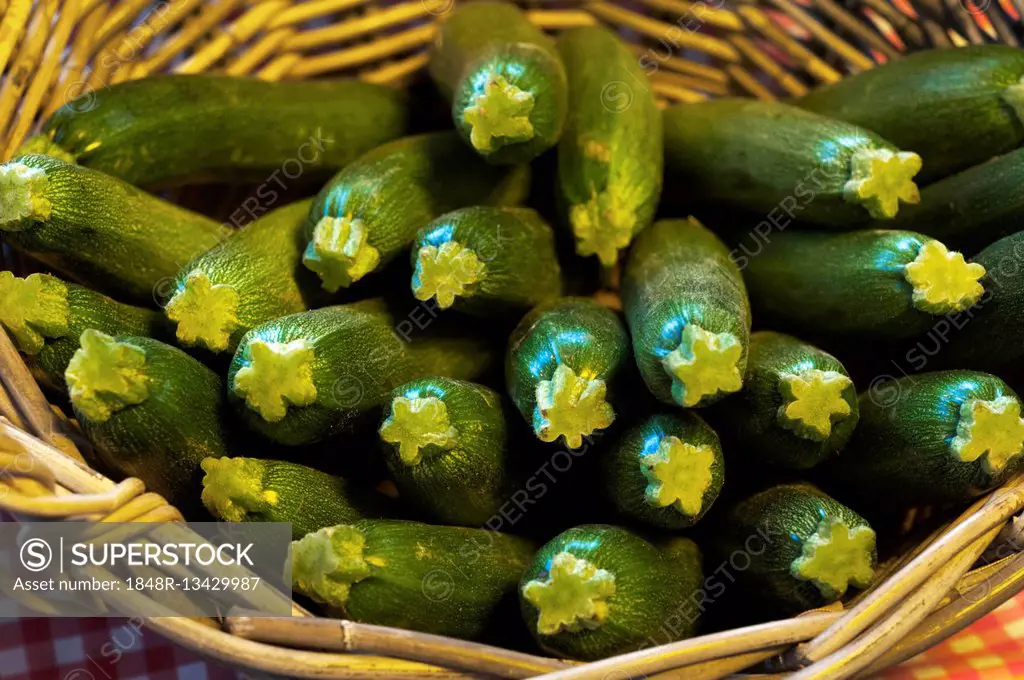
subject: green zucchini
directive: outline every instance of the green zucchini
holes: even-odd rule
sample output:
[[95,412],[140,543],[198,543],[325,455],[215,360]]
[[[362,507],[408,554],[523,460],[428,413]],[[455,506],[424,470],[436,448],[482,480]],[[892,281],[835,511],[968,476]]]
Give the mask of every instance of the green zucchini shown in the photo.
[[285,522],[291,524],[293,540],[297,540],[312,532],[341,523],[352,523],[363,519],[381,516],[386,510],[385,497],[356,487],[344,478],[291,462],[250,458],[211,458],[201,461],[203,473],[201,500],[206,509],[218,519],[229,522]]
[[[693,583],[701,579],[699,561],[680,559],[684,553],[659,548],[625,529],[608,525],[585,525],[564,531],[542,547],[523,576],[520,587],[520,600],[524,619],[541,647],[550,653],[580,660],[594,660],[643,648],[656,635],[664,632],[666,621],[692,592]],[[693,625],[682,625],[672,631],[674,640],[690,636],[694,633]],[[684,570],[690,573],[689,579],[683,575]]]
[[33,256],[58,271],[103,290],[126,294],[140,300],[152,301],[155,291],[163,281],[174,278],[183,264],[217,244],[225,235],[220,225],[209,219],[162,200],[106,174],[42,155],[27,155],[0,165],[0,229],[6,243]]
[[662,401],[687,407],[705,406],[741,388],[751,324],[750,308],[743,280],[726,247],[716,236],[693,218],[686,220],[664,220],[657,222],[639,235],[628,257],[623,277],[622,300],[633,341],[634,354],[642,376],[650,391]]
[[401,337],[395,318],[382,300],[374,299],[352,304],[333,306],[285,316],[255,327],[244,336],[236,351],[228,373],[229,396],[248,427],[281,444],[301,445],[323,440],[352,423],[359,416],[384,404],[393,389],[410,380],[427,375],[450,375],[457,378],[472,378],[486,367],[492,357],[491,349],[476,339],[443,337],[427,332]]
[[603,457],[605,487],[619,511],[631,518],[660,528],[679,529],[691,526],[700,520],[713,504],[721,491],[725,476],[725,464],[718,436],[705,421],[692,412],[652,415],[622,434]]
[[429,64],[430,75],[446,99],[452,102],[452,118],[457,131],[475,151],[492,163],[525,163],[556,144],[562,133],[568,106],[566,73],[553,41],[529,21],[523,12],[510,3],[485,1],[458,5],[443,21]]
[[139,477],[148,488],[183,510],[197,506],[201,475],[200,465],[203,458],[230,455],[233,443],[223,408],[223,382],[217,374],[181,350],[148,338],[129,336],[113,336],[88,328],[80,337],[81,346],[72,357],[64,374],[75,415],[87,436],[94,445],[100,462],[122,475]]
[[422,228],[417,235],[412,250],[413,267],[412,290],[417,299],[426,301],[434,299],[438,307],[445,309],[451,307],[478,316],[520,315],[537,304],[562,294],[561,272],[555,250],[554,237],[550,228],[533,209],[477,206],[461,209],[442,215]]
[[616,415],[611,403],[617,381],[625,375],[628,364],[629,339],[623,324],[616,313],[589,298],[560,298],[537,306],[523,318],[510,336],[505,366],[506,384],[511,398],[540,440],[550,443],[562,438],[566,446],[577,450],[583,443],[583,439],[611,425]]
[[406,99],[395,89],[353,80],[268,81],[259,79],[205,74],[173,74],[126,81],[87,93],[87,108],[82,100],[70,102],[56,112],[43,124],[41,137],[30,140],[26,146],[117,177],[133,185],[150,187],[202,182],[247,181],[262,182],[255,208],[275,203],[278,191],[299,178],[320,182],[368,150],[402,135],[408,125]]
[[752,334],[743,390],[732,400],[723,403],[718,411],[723,426],[736,437],[742,450],[760,461],[792,469],[805,469],[817,465],[843,448],[853,432],[858,420],[858,400],[856,388],[843,364],[833,356],[794,337],[771,331],[760,331]]
[[852,510],[808,483],[778,485],[757,493],[739,502],[721,517],[717,531],[720,541],[718,548],[733,563],[736,580],[757,598],[789,614],[794,614],[840,600],[851,588],[867,588],[873,580],[877,563],[876,534],[866,520]]
[[507,498],[511,454],[508,449],[506,422],[499,394],[484,386],[443,377],[428,377],[409,382],[394,390],[384,410],[384,418],[379,430],[388,466],[401,497],[408,500],[433,519],[446,524],[481,527],[496,514]]
[[859,498],[883,498],[889,503],[909,504],[969,500],[1001,485],[1019,471],[1024,463],[1024,427],[1020,399],[1001,379],[986,373],[954,370],[929,372],[874,384],[860,396],[860,421],[849,444],[828,472]]
[[792,328],[795,332],[849,334],[897,339],[925,332],[939,317],[964,311],[983,297],[984,266],[965,262],[962,253],[950,251],[940,242],[918,233],[893,230],[863,230],[837,234],[786,231],[775,235],[760,254],[747,258],[744,271],[754,312],[761,320]]
[[530,561],[536,546],[524,539],[486,530],[431,525],[399,520],[366,520],[323,529],[293,543],[292,562],[293,589],[329,606],[332,612],[357,621],[467,639],[479,639],[498,621],[504,604],[513,600],[518,582]]
[[923,160],[922,181],[940,178],[1020,146],[1024,139],[1024,84],[1024,53],[1017,47],[992,44],[968,46],[956,49],[935,49],[918,52],[846,78],[836,83],[816,90],[793,102],[802,108],[868,128],[901,148],[918,153]]
[[20,279],[8,271],[0,271],[0,323],[26,358],[36,377],[48,387],[62,391],[66,388],[64,373],[72,356],[79,347],[79,339],[83,331],[90,328],[112,335],[128,335],[161,338],[170,335],[169,329],[158,312],[117,302],[101,294],[79,285],[65,282],[53,275],[36,273]]
[[500,168],[488,165],[465,147],[454,132],[439,132],[403,138],[381,146],[364,155],[334,176],[319,192],[310,210],[306,236],[309,241],[303,259],[305,266],[319,275],[326,290],[332,293],[357,281],[385,264],[412,244],[418,230],[435,217],[460,207],[476,204],[512,205],[524,200],[529,184],[528,167]]
[[920,195],[913,178],[922,167],[918,154],[901,150],[868,130],[777,102],[731,99],[721,99],[675,106],[664,112],[666,194],[674,193],[695,201],[726,201],[738,207],[765,214],[780,207],[802,220],[822,227],[847,228],[875,219],[891,219],[897,215],[900,203],[917,203]]
[[606,268],[616,264],[619,251],[627,247],[635,235],[652,223],[661,191],[663,156],[662,115],[656,104],[653,90],[635,55],[609,29],[594,26],[571,29],[560,34],[557,45],[567,71],[569,87],[569,112],[564,133],[558,145],[559,195],[576,242],[576,252],[583,256],[596,255]]

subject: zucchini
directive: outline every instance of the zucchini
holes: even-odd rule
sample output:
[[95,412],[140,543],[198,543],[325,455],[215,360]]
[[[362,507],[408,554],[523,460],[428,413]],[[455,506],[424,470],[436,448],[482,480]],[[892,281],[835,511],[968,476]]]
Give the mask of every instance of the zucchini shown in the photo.
[[511,334],[505,363],[506,383],[510,397],[541,441],[552,442],[562,438],[566,446],[577,450],[585,438],[608,427],[614,421],[615,413],[610,401],[617,383],[625,374],[628,364],[629,339],[624,326],[616,313],[589,298],[560,298],[536,307],[523,318]]
[[441,309],[454,308],[476,316],[520,315],[537,304],[562,294],[561,272],[555,250],[554,237],[550,228],[533,209],[477,206],[461,209],[442,215],[422,228],[417,235],[412,250],[413,273],[412,290],[417,299],[425,301],[433,299]]
[[[666,620],[691,593],[693,581],[701,579],[699,562],[686,564],[680,553],[661,549],[625,529],[608,525],[583,525],[563,532],[544,545],[534,558],[521,580],[520,597],[523,617],[541,647],[549,653],[581,660],[594,660],[643,648],[654,635],[664,632]],[[673,641],[693,635],[693,626],[684,624],[673,630]],[[697,579],[683,577],[684,569],[696,573]]]
[[965,261],[961,253],[949,250],[940,242],[918,233],[893,230],[862,230],[839,234],[788,232],[776,234],[760,255],[744,259],[748,263],[744,270],[755,314],[762,320],[792,328],[795,332],[849,334],[898,339],[925,332],[939,317],[968,309],[982,298],[985,288],[980,281],[986,272],[983,266]]
[[162,338],[171,334],[159,312],[121,303],[80,285],[69,283],[48,274],[35,273],[23,278],[14,276],[10,271],[0,271],[0,323],[26,358],[36,378],[48,387],[62,391],[66,389],[64,372],[75,351],[79,348],[79,338],[86,329],[94,329],[110,335],[129,335]]
[[503,605],[514,600],[517,585],[532,556],[535,546],[524,539],[486,530],[431,525],[399,520],[365,520],[322,529],[293,543],[292,570],[293,589],[331,608],[331,612],[351,620],[467,639],[479,639],[499,621]]
[[748,567],[736,570],[736,578],[753,596],[789,614],[794,614],[838,601],[852,588],[866,589],[873,580],[877,563],[876,536],[868,522],[854,511],[809,484],[801,483],[774,486],[740,501],[721,517],[717,531],[720,552],[737,562],[736,555],[741,554]]
[[379,430],[388,466],[400,495],[433,519],[446,524],[481,526],[494,516],[506,499],[510,453],[508,449],[506,423],[499,394],[484,386],[443,377],[428,377],[406,383],[394,390],[384,410],[384,418]]
[[904,505],[969,500],[1001,485],[1019,471],[1024,463],[1024,421],[1019,397],[999,378],[982,372],[953,370],[929,372],[874,384],[860,396],[860,422],[848,446],[828,471],[858,498],[869,499],[881,498]]
[[0,165],[0,229],[6,243],[33,256],[60,273],[73,277],[102,290],[125,294],[140,300],[151,301],[159,284],[176,276],[184,263],[218,243],[224,236],[221,226],[209,219],[160,199],[106,174],[42,155],[27,155]]
[[[559,36],[557,46],[567,71],[569,87],[569,110],[564,133],[558,145],[558,184],[559,196],[576,242],[576,252],[582,256],[596,255],[605,267],[614,266],[620,251],[628,246],[635,235],[652,223],[661,190],[664,152],[661,114],[646,74],[640,67],[635,55],[609,29],[594,26],[570,29]],[[623,88],[618,96],[627,98],[608,101],[616,83]]]
[[233,352],[244,334],[257,325],[279,317],[326,304],[329,298],[316,277],[300,265],[305,243],[304,232],[311,200],[304,200],[274,210],[212,249],[193,259],[178,274],[173,292],[164,308],[167,318],[176,325],[176,335],[179,345],[203,347],[214,352]]
[[1024,139],[1024,128],[1021,117],[1024,113],[1024,53],[1017,47],[992,44],[968,46],[956,49],[935,49],[918,52],[846,78],[837,83],[820,88],[793,102],[802,108],[868,128],[901,148],[918,153],[923,160],[922,181],[940,178],[1020,146]]
[[475,151],[492,163],[526,163],[556,144],[561,135],[568,107],[566,73],[553,41],[529,21],[523,12],[510,3],[485,1],[456,6],[441,25],[429,65],[429,73],[444,97],[452,103],[452,117],[456,130]]
[[286,316],[255,327],[244,336],[236,351],[228,373],[229,396],[247,426],[280,444],[301,445],[323,440],[354,422],[357,417],[384,404],[393,389],[410,380],[427,375],[450,375],[457,378],[471,378],[484,369],[492,357],[491,349],[475,339],[442,337],[425,333],[403,338],[396,328],[396,320],[383,300],[375,299],[351,304],[333,306]]
[[382,516],[386,509],[383,495],[366,492],[343,478],[292,462],[251,458],[211,458],[202,459],[201,466],[203,472],[201,501],[208,511],[219,520],[230,522],[282,522],[291,524],[293,540],[297,540],[312,532],[341,523],[352,523],[363,519]]
[[623,305],[633,340],[634,354],[642,376],[650,391],[662,401],[687,407],[706,406],[741,388],[751,324],[750,308],[743,280],[726,247],[714,234],[691,217],[687,220],[661,220],[640,234],[631,250],[625,266],[622,288]]
[[725,201],[744,209],[766,214],[781,207],[801,220],[823,227],[848,228],[873,219],[891,219],[897,215],[900,203],[917,203],[920,195],[913,178],[922,167],[918,154],[901,150],[868,130],[777,102],[731,99],[721,99],[671,107],[664,112],[666,189],[696,201]]
[[205,458],[229,455],[233,447],[223,408],[223,382],[217,374],[181,350],[151,339],[132,336],[113,336],[88,328],[80,336],[81,347],[72,356],[65,373],[71,404],[83,431],[93,444],[100,463],[122,475],[139,477],[151,491],[159,494],[183,511],[197,506],[201,474],[200,463]]
[[723,403],[718,411],[723,426],[736,437],[742,450],[760,461],[792,469],[806,469],[817,465],[841,450],[851,436],[858,421],[858,398],[855,386],[843,364],[832,355],[794,337],[771,331],[760,331],[752,334],[743,390],[732,400]]
[[320,276],[324,288],[332,293],[355,282],[384,265],[412,243],[418,230],[435,217],[460,207],[476,204],[512,205],[524,200],[529,184],[528,167],[497,168],[485,163],[463,145],[455,132],[439,132],[403,138],[381,146],[362,156],[337,174],[320,190],[310,210],[306,236],[309,241],[303,257],[305,266]]
[[262,182],[255,208],[276,203],[277,187],[285,192],[288,183],[300,178],[321,182],[363,153],[404,133],[407,126],[406,99],[395,89],[348,79],[269,82],[261,79],[202,74],[173,74],[126,81],[88,93],[88,108],[74,100],[55,112],[42,126],[43,136],[29,140],[24,149],[50,154],[117,177],[133,185],[150,187],[214,181]]
[[710,508],[722,490],[725,476],[725,464],[718,436],[712,428],[693,412],[652,415],[622,434],[603,457],[605,487],[619,511],[631,518],[660,528],[679,529],[691,526],[700,520]]

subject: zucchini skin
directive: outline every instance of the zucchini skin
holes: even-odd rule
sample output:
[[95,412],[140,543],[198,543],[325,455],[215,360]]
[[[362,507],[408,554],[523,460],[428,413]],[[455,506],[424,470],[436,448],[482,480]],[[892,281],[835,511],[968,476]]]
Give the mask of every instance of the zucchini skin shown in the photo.
[[[680,347],[686,328],[691,325],[713,334],[730,334],[741,349],[735,364],[738,378],[742,376],[746,362],[751,322],[750,306],[742,275],[730,257],[727,247],[709,230],[691,217],[687,220],[660,220],[640,234],[630,251],[623,275],[622,300],[631,335],[636,362],[645,383],[652,394],[664,403],[692,406],[706,406],[723,397],[724,391],[704,395],[696,402],[685,394],[686,386],[670,374],[664,360]],[[736,385],[727,387],[733,392],[740,387]]]
[[921,51],[846,78],[840,82],[817,89],[792,102],[802,108],[868,128],[901,148],[919,153],[923,160],[921,179],[927,181],[943,177],[1015,148],[1024,142],[1024,132],[1019,115],[1002,97],[1008,87],[1018,84],[1024,73],[1024,54],[1018,48],[993,44]]
[[[407,137],[385,144],[362,156],[335,175],[320,191],[311,205],[306,235],[310,241],[303,259],[306,267],[319,274],[327,291],[334,292],[384,265],[412,244],[419,229],[437,216],[468,205],[514,205],[524,200],[529,188],[529,167],[496,167],[485,163],[462,143],[455,132],[437,132]],[[346,271],[340,272],[318,252],[316,246],[317,228],[325,218],[343,219],[353,223],[361,223],[366,237],[359,252],[375,253],[376,262],[366,271],[354,271],[354,263],[346,263]]]
[[[722,489],[725,479],[725,462],[718,436],[706,422],[693,412],[654,414],[622,434],[603,457],[605,486],[611,498],[620,512],[634,520],[665,529],[682,529],[696,524],[712,506]],[[649,494],[656,489],[657,464],[662,442],[671,437],[678,439],[682,444],[699,449],[706,458],[701,468],[689,470],[688,478],[692,479],[703,473],[704,490],[697,498],[697,511],[679,505],[675,502],[653,502]],[[697,452],[689,451],[691,458]]]
[[26,155],[4,165],[7,169],[20,164],[44,173],[47,185],[39,194],[49,205],[49,215],[42,219],[26,218],[10,232],[7,225],[1,226],[7,243],[43,262],[60,273],[73,277],[99,290],[127,296],[137,300],[151,302],[159,284],[176,276],[183,264],[220,242],[226,236],[220,225],[214,221],[153,196],[109,175],[43,155]]
[[[661,191],[664,154],[662,118],[646,75],[633,54],[610,30],[602,27],[581,27],[567,30],[558,37],[557,45],[567,72],[569,85],[569,112],[564,133],[558,145],[558,189],[566,223],[576,238],[576,252],[581,255],[597,255],[603,266],[612,266],[618,258],[618,252],[628,246],[634,236],[652,223]],[[613,106],[607,102],[609,83],[626,81],[629,95],[625,110],[617,100]],[[595,234],[588,238],[588,227]]]
[[[506,604],[514,603],[516,587],[534,552],[536,546],[521,538],[480,529],[430,525],[400,520],[364,520],[355,523],[326,529],[311,535],[293,546],[293,580],[295,589],[331,607],[333,611],[353,620],[466,639],[480,639],[499,621]],[[356,572],[359,578],[344,595],[331,592],[331,584],[319,581],[325,575],[323,567],[316,563],[318,548],[331,541],[331,535],[356,547],[355,554],[365,563]],[[352,552],[338,553],[343,559],[343,568],[353,563]]]
[[81,165],[112,175],[134,185],[151,187],[215,181],[267,181],[297,163],[304,180],[321,181],[365,152],[402,135],[407,127],[406,99],[396,90],[351,79],[268,82],[260,79],[203,74],[173,74],[131,80],[89,93],[89,109],[74,101],[57,110],[43,125],[43,133]]
[[556,144],[562,133],[568,106],[566,73],[553,40],[532,24],[521,10],[509,3],[485,0],[456,7],[441,25],[428,68],[430,75],[445,98],[452,102],[452,118],[457,131],[467,144],[475,149],[472,138],[473,127],[464,118],[465,112],[483,92],[486,83],[499,76],[518,89],[532,96],[533,105],[527,116],[534,135],[528,140],[492,145],[492,150],[477,150],[489,162],[500,164],[526,163]]

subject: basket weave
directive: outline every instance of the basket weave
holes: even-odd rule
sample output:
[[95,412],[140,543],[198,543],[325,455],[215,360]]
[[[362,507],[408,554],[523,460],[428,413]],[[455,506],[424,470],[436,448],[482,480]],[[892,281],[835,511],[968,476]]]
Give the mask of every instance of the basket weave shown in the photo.
[[[226,618],[222,620],[150,618],[148,626],[186,647],[251,673],[308,678],[444,678],[491,677],[613,680],[638,677],[721,678],[767,660],[769,677],[842,678],[871,673],[902,661],[958,631],[1024,589],[1024,571],[1008,521],[1024,509],[1024,479],[1019,478],[978,502],[895,564],[845,612],[838,608],[666,645],[586,665],[518,653],[468,642],[345,621],[314,618],[296,605],[293,619]],[[352,73],[375,82],[403,86],[424,67],[436,27],[457,0],[115,0],[0,0],[0,142],[7,160],[44,115],[90,90],[155,73],[217,71],[272,80]],[[773,98],[798,94],[917,48],[995,41],[1016,45],[1017,2],[983,0],[849,0],[843,7],[832,0],[617,0],[535,0],[524,2],[532,21],[548,30],[598,23],[611,25],[631,42],[661,102],[686,102],[725,95]],[[48,403],[7,336],[0,329],[0,508],[23,518],[84,518],[111,521],[177,521],[182,516],[135,478],[115,483],[86,466],[90,446],[69,422]],[[970,572],[980,556],[995,543],[1001,558]]]

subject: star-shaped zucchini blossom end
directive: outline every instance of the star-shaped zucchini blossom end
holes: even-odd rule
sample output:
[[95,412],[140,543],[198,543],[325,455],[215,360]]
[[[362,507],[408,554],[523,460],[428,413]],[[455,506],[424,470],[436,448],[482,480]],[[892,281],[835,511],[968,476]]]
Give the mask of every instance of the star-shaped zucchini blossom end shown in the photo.
[[917,186],[912,179],[921,170],[922,162],[916,153],[864,148],[855,152],[851,160],[851,177],[844,186],[844,196],[846,200],[863,206],[873,219],[892,219],[897,215],[900,202],[915,204],[920,202],[920,194]]
[[301,539],[292,543],[292,584],[294,589],[318,602],[343,609],[347,603],[351,587],[371,575],[371,564],[373,560],[365,555],[366,538],[356,527],[349,525],[337,525],[308,534]]
[[851,585],[858,588],[865,588],[870,585],[874,577],[876,536],[874,531],[866,525],[850,526],[841,519],[827,518],[820,522],[815,532],[804,541],[801,555],[791,563],[791,573],[796,578],[812,582],[824,598],[833,601],[843,596]]
[[810,369],[794,374],[783,374],[779,384],[779,391],[785,402],[779,409],[778,416],[780,424],[802,438],[824,442],[831,435],[833,424],[852,414],[852,408],[843,395],[853,384],[849,377],[838,372]]
[[471,127],[470,141],[473,147],[480,152],[489,153],[502,146],[513,143],[527,141],[533,138],[534,132],[529,116],[534,106],[533,95],[508,82],[504,75],[492,74],[487,79],[482,92],[473,98],[473,103],[463,111],[463,121]]
[[368,243],[369,227],[360,219],[348,215],[341,217],[323,216],[315,226],[312,239],[308,245],[303,257],[303,261],[306,267],[320,276],[323,288],[329,292],[336,292],[342,287],[347,287],[375,269],[380,261],[379,251]]
[[205,507],[216,517],[229,522],[245,522],[253,515],[259,515],[268,511],[279,503],[279,495],[275,490],[265,488],[263,479],[267,464],[262,460],[251,458],[219,458],[207,457],[201,463],[201,468],[205,473],[202,483],[203,487],[201,499]]
[[285,418],[289,405],[299,407],[311,405],[317,399],[317,390],[312,377],[313,362],[315,357],[314,348],[308,340],[300,338],[286,343],[252,340],[245,349],[245,358],[249,361],[238,370],[234,377],[233,388],[236,394],[245,398],[246,404],[268,422],[278,422]]
[[559,363],[550,380],[543,380],[538,383],[536,389],[537,406],[534,415],[533,424],[536,435],[544,442],[553,442],[561,435],[569,448],[576,449],[582,445],[583,437],[608,426],[613,422],[615,415],[611,406],[606,400],[606,383],[601,379],[579,376],[568,366]]
[[673,379],[672,395],[676,402],[685,407],[695,406],[708,397],[738,391],[742,385],[742,372],[740,366],[742,347],[737,338],[730,332],[712,333],[694,324],[688,324],[683,330],[679,346],[662,359],[663,366]]
[[602,265],[606,267],[614,266],[618,258],[618,252],[629,245],[632,239],[636,218],[635,212],[627,207],[620,197],[620,192],[611,189],[594,194],[586,203],[571,206],[569,217],[576,240],[576,252],[582,256],[597,255]]
[[913,287],[913,303],[916,308],[925,312],[939,315],[958,312],[970,307],[979,301],[985,292],[980,280],[987,272],[981,264],[967,263],[962,253],[948,250],[944,244],[935,240],[930,240],[921,246],[915,259],[904,266],[904,277]]
[[31,227],[33,223],[45,221],[50,217],[52,210],[51,202],[47,197],[49,180],[44,170],[13,161],[0,165],[0,231],[18,231]]
[[238,316],[239,294],[231,285],[213,284],[204,271],[196,270],[189,274],[184,283],[167,303],[165,313],[170,320],[177,322],[176,337],[182,343],[189,346],[201,345],[215,352],[230,350],[232,332],[240,326]]
[[1014,397],[1005,395],[993,400],[969,399],[961,405],[956,437],[952,441],[951,450],[963,462],[972,462],[981,458],[982,466],[986,473],[993,475],[1001,473],[1009,463],[1019,457],[1024,451],[1024,421],[1021,417],[1021,403]]
[[439,247],[426,245],[419,249],[412,281],[412,286],[415,297],[421,301],[436,297],[438,305],[443,309],[450,308],[457,296],[463,296],[485,277],[486,267],[474,251],[454,241],[447,241]]
[[688,517],[697,517],[703,508],[704,495],[712,482],[712,471],[715,461],[714,451],[709,446],[688,444],[673,435],[661,438],[656,452],[641,457],[641,469],[648,481],[645,493],[646,502],[655,507],[672,507]]
[[434,446],[444,450],[453,449],[458,443],[458,434],[456,428],[451,425],[446,405],[442,400],[436,397],[415,398],[395,397],[391,404],[391,412],[379,429],[380,438],[389,443],[397,444],[400,459],[407,465],[417,465],[421,462],[423,451],[427,446]]
[[101,423],[106,421],[116,412],[128,406],[142,403],[148,396],[149,379],[145,372],[146,358],[144,351],[136,346],[115,340],[112,336],[87,328],[80,337],[80,347],[73,355],[65,372],[65,379],[69,388],[69,395],[76,410],[93,422]]
[[522,586],[522,594],[525,600],[538,610],[537,632],[543,635],[555,635],[563,631],[576,632],[598,628],[607,617],[609,608],[608,599],[614,596],[616,589],[615,578],[612,573],[568,552],[560,552],[551,559],[547,580],[533,579]]
[[13,338],[21,352],[31,355],[39,353],[44,347],[46,338],[61,338],[69,333],[70,311],[67,286],[60,280],[49,275],[36,273],[24,278],[15,277],[11,271],[0,271],[0,323]]

